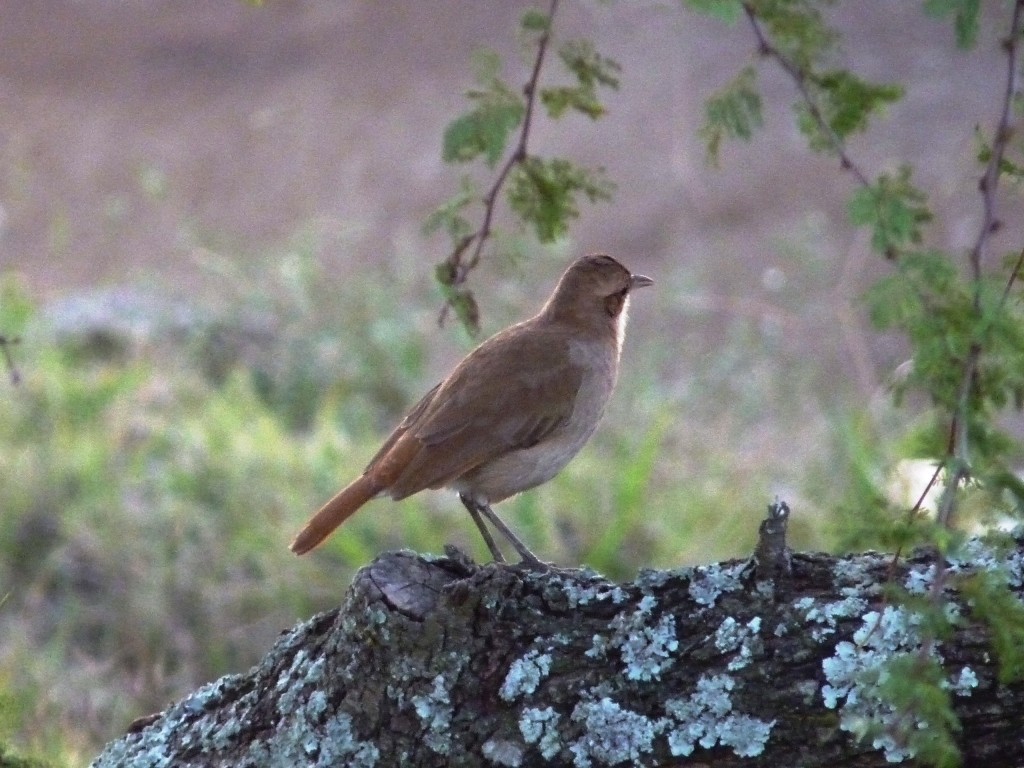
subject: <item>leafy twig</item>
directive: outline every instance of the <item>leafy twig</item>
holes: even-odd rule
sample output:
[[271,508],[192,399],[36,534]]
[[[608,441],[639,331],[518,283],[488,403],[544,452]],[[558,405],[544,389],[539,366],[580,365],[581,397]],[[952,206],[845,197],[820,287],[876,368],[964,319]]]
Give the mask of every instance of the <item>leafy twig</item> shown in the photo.
[[772,43],[755,10],[751,5],[744,3],[743,8],[757,39],[759,51],[762,56],[774,59],[793,81],[808,109],[808,112],[839,158],[842,168],[852,173],[861,186],[868,187],[871,183],[866,175],[848,154],[845,143],[825,118],[816,100],[807,85],[808,73],[788,57]]
[[[1012,104],[1018,90],[1018,66],[1019,42],[1024,26],[1024,0],[1017,0],[1014,5],[1010,34],[1005,43],[1008,70],[1003,100],[987,165],[979,182],[983,203],[983,218],[975,243],[969,255],[973,286],[973,311],[976,320],[982,316],[982,281],[984,256],[991,236],[998,228],[995,195],[999,183],[1002,160],[1011,133],[1009,121]],[[945,528],[950,527],[956,507],[958,489],[971,475],[969,445],[968,421],[971,397],[978,385],[978,367],[982,350],[980,337],[974,337],[965,360],[954,413],[950,425],[946,460],[947,478],[937,509],[936,521]],[[939,551],[928,597],[935,606],[941,604],[949,573],[944,553]],[[999,304],[1002,308],[1024,263],[1024,248],[1009,277]],[[929,634],[918,651],[918,659],[926,659],[935,640]],[[929,486],[938,476],[938,469]]]
[[[1019,58],[1021,33],[1024,29],[1024,0],[1015,0],[1009,34],[1003,45],[1007,54],[1007,75],[1001,106],[986,167],[979,183],[983,204],[982,221],[975,243],[970,252],[969,259],[973,284],[973,310],[975,319],[980,319],[982,312],[982,284],[983,264],[991,236],[1000,226],[996,213],[996,193],[1001,174],[1003,158],[1011,135],[1010,118],[1013,102],[1019,91]],[[971,397],[977,387],[978,367],[982,349],[980,338],[976,336],[972,342],[965,360],[954,413],[950,425],[950,449],[946,460],[950,467],[949,478],[939,503],[936,519],[944,526],[950,526],[956,505],[956,492],[960,484],[970,476],[968,419]],[[1004,302],[1021,268],[1022,255],[1010,275],[1003,296]]]
[[[480,227],[475,231],[466,235],[458,242],[444,264],[450,269],[450,286],[458,286],[464,283],[470,271],[478,265],[485,244],[492,234],[492,224],[498,197],[513,168],[527,159],[527,149],[537,95],[539,78],[551,37],[551,30],[560,0],[551,0],[547,17],[549,21],[537,40],[537,50],[530,76],[523,89],[525,100],[525,109],[516,146],[503,164],[489,190],[483,198],[484,214]],[[443,323],[452,304],[450,298],[441,310],[439,322]],[[472,245],[472,251],[466,256]]]
[[[1010,32],[1003,44],[1007,54],[1007,73],[1000,113],[996,126],[988,162],[979,184],[983,200],[983,216],[982,223],[970,255],[973,276],[976,281],[976,299],[979,303],[981,267],[991,234],[999,228],[999,222],[996,216],[996,203],[995,198],[1006,148],[1011,136],[1010,118],[1015,97],[1019,89],[1019,62],[1020,40],[1024,23],[1024,0],[1015,0]],[[975,307],[980,309],[980,303]]]

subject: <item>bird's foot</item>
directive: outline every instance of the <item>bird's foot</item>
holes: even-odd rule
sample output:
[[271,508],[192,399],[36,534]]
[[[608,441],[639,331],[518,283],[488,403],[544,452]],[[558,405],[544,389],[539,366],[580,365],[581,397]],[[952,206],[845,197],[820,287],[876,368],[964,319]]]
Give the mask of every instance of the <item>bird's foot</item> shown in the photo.
[[520,561],[511,565],[512,568],[541,573],[550,571],[557,568],[557,564],[543,561],[528,551],[519,553],[521,557]]

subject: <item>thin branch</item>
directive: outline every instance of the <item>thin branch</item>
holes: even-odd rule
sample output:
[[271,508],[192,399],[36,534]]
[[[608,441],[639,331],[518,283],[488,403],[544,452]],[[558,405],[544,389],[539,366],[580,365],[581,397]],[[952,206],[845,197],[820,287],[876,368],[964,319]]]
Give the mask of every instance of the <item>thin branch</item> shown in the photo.
[[773,44],[752,7],[745,3],[743,8],[758,41],[759,51],[763,56],[773,58],[792,79],[816,124],[828,140],[831,147],[839,158],[843,169],[850,171],[863,187],[871,186],[869,179],[849,155],[844,141],[832,128],[825,119],[817,102],[807,85],[808,73],[784,54]]
[[[530,76],[523,89],[526,105],[518,139],[515,147],[503,165],[489,190],[483,199],[484,215],[480,228],[461,239],[447,259],[452,275],[452,286],[460,285],[465,282],[469,272],[478,265],[485,244],[492,234],[492,224],[499,195],[512,169],[528,157],[527,148],[535,107],[538,81],[551,37],[551,31],[560,0],[551,0],[548,15],[548,24],[538,39],[537,50]],[[442,309],[438,322],[443,323],[451,306],[450,300]],[[472,250],[468,258],[464,258],[472,245]]]
[[1013,286],[1018,278],[1024,265],[1024,248],[1022,248],[1017,260],[1007,280],[999,305],[999,310],[1004,307],[1008,299]]
[[10,347],[20,342],[19,338],[14,338],[0,335],[0,349],[10,374],[11,383],[16,386],[21,383],[21,376],[13,357]]
[[964,373],[958,394],[956,408],[950,426],[950,440],[951,446],[944,463],[948,471],[947,483],[940,498],[935,519],[944,527],[950,527],[956,507],[956,493],[962,483],[970,477],[969,435],[967,421],[971,394],[976,384],[977,365],[980,358],[981,345],[975,342],[971,347],[964,365]]
[[[1018,70],[1019,66],[1020,38],[1024,29],[1024,0],[1015,0],[1009,36],[1004,42],[1007,58],[1007,76],[999,116],[994,132],[989,160],[979,184],[983,202],[982,222],[974,245],[968,255],[974,284],[973,309],[976,320],[982,316],[982,286],[983,264],[991,236],[999,226],[996,210],[996,193],[1001,175],[1002,161],[1011,135],[1010,118],[1014,99],[1020,87]],[[970,477],[970,454],[968,420],[971,398],[978,385],[978,367],[982,350],[980,338],[975,338],[964,361],[963,373],[957,395],[956,406],[950,426],[950,438],[951,448],[946,457],[949,471],[949,480],[940,500],[937,519],[943,526],[950,526],[956,505],[956,492],[962,482]],[[1024,256],[1023,252],[1012,272],[1002,295],[1004,302],[1019,272]]]
[[[943,463],[937,463],[937,464],[934,472],[912,508],[907,511],[906,516],[908,523],[912,523],[916,516],[921,513],[923,505],[933,487],[935,486],[944,467]],[[888,577],[891,581],[895,574],[895,569],[901,559],[903,550],[903,544],[898,544],[889,565]],[[884,599],[882,604],[888,604]]]
[[[982,223],[970,255],[971,267],[976,284],[976,301],[980,302],[980,281],[982,272],[982,264],[990,237],[1000,224],[996,216],[996,202],[995,197],[1001,174],[1002,163],[1006,148],[1012,133],[1010,123],[1014,98],[1019,89],[1019,61],[1020,41],[1024,19],[1024,0],[1017,0],[1014,5],[1010,33],[1004,44],[1007,55],[1007,75],[999,117],[994,131],[990,158],[978,185],[983,197],[983,214]],[[981,309],[979,303],[975,309]]]

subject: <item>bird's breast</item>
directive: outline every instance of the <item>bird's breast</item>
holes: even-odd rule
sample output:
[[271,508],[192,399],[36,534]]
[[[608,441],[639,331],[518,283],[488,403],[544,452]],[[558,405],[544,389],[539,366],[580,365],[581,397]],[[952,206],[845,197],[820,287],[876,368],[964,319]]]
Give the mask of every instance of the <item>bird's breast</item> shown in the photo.
[[453,489],[493,503],[539,485],[553,478],[579,451],[592,435],[602,416],[615,384],[618,365],[618,347],[605,340],[601,343],[585,339],[571,341],[569,349],[570,362],[581,367],[583,372],[570,415],[560,426],[535,445],[506,453],[471,471],[451,484]]

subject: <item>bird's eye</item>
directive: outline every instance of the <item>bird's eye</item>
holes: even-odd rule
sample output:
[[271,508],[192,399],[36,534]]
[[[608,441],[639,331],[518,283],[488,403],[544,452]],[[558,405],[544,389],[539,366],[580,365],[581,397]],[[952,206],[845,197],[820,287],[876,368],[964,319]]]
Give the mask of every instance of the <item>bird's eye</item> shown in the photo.
[[605,306],[607,314],[613,318],[619,315],[626,300],[628,293],[628,287],[608,296],[605,300]]

